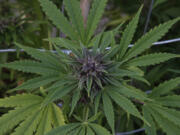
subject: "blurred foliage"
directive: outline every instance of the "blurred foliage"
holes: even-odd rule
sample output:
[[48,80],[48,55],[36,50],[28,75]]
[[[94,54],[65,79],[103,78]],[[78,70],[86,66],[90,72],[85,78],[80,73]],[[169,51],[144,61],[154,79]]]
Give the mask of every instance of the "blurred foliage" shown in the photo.
[[[1,0],[0,3],[0,49],[17,48],[14,44],[14,42],[19,42],[24,44],[28,46],[32,46],[38,48],[48,48],[48,44],[43,41],[43,39],[48,37],[49,29],[51,29],[51,27],[46,20],[43,15],[38,2],[36,1],[38,0],[26,1],[20,0],[12,2],[8,0]],[[0,69],[0,92],[2,96],[5,92],[4,89],[9,89],[16,85],[17,85],[21,82],[18,81],[24,80],[21,78],[26,78],[21,74],[17,73],[13,71],[5,70]],[[14,60],[18,58],[22,58],[26,56],[23,55],[23,53],[21,57],[19,57],[19,52],[15,53],[0,53],[0,63],[4,63],[8,61],[9,60]]]

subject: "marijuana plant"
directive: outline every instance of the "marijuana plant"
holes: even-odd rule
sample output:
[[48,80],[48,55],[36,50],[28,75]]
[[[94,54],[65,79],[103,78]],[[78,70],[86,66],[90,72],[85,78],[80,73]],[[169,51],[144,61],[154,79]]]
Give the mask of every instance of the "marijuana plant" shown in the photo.
[[[153,89],[151,94],[147,95],[144,91],[137,88],[131,85],[132,79],[138,80],[147,85],[151,85],[144,77],[144,73],[141,67],[153,65],[166,61],[170,59],[180,57],[177,54],[163,53],[143,54],[144,51],[151,47],[153,43],[160,39],[180,18],[175,19],[159,25],[143,36],[136,42],[132,48],[128,47],[132,40],[136,30],[142,7],[125,29],[122,37],[120,43],[116,42],[114,37],[118,32],[121,25],[115,29],[110,31],[100,33],[94,36],[94,32],[103,13],[107,0],[93,0],[92,6],[89,15],[86,26],[84,26],[79,5],[79,1],[75,0],[64,0],[65,8],[69,17],[68,19],[63,15],[51,1],[47,0],[39,0],[43,10],[48,17],[62,32],[66,34],[67,38],[49,38],[45,40],[52,44],[56,50],[56,54],[49,51],[42,52],[33,48],[24,46],[18,43],[16,45],[25,50],[34,60],[22,60],[0,65],[3,67],[9,68],[28,73],[38,74],[38,76],[9,91],[9,92],[20,91],[24,90],[26,94],[18,95],[3,99],[0,99],[0,106],[15,108],[14,110],[7,113],[0,118],[0,134],[4,135],[12,130],[13,134],[34,135],[32,134],[43,135],[106,135],[115,134],[115,117],[119,110],[141,120],[141,126],[145,126],[147,135],[156,135],[156,131],[160,129],[170,135],[175,135],[180,132],[180,112],[173,108],[179,108],[180,96],[172,94],[172,90],[176,88],[180,82],[180,77],[166,82]],[[69,53],[65,53],[61,50],[69,50]],[[171,129],[166,127],[171,125]],[[107,124],[103,123],[107,120]]]

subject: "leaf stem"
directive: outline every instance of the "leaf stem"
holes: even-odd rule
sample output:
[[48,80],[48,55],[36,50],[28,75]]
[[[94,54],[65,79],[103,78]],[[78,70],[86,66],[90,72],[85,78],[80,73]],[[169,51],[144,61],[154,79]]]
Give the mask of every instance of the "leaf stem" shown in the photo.
[[89,113],[89,107],[87,107],[86,110],[85,117],[85,121],[89,120],[88,119]]

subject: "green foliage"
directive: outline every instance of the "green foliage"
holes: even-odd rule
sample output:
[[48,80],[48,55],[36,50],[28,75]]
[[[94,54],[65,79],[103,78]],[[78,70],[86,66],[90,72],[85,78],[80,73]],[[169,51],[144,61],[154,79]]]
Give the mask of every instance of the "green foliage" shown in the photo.
[[168,96],[155,98],[157,101],[163,105],[171,107],[176,107],[180,108],[180,103],[179,105],[180,97],[180,96],[176,95],[170,95],[172,96]]
[[159,96],[164,95],[170,92],[170,91],[178,86],[180,82],[180,78],[179,77],[174,79],[173,79],[165,82],[161,84],[157,87],[156,87],[153,89],[151,95],[150,93],[150,97],[155,97]]
[[115,91],[119,93],[128,97],[134,98],[140,100],[138,101],[143,101],[150,100],[147,96],[147,94],[146,94],[139,89],[136,88],[131,86],[126,86],[122,85],[116,88],[114,88]]
[[[19,95],[8,97],[9,98],[0,99],[0,106],[3,107],[11,107],[15,109],[8,112],[8,113],[3,115],[0,119],[0,134],[3,134],[8,133],[15,128],[15,131],[11,134],[16,135],[22,134],[27,135],[32,135],[35,131],[37,135],[43,135],[53,128],[54,127],[64,125],[64,118],[61,110],[53,103],[50,104],[45,107],[42,108],[41,105],[44,99],[45,98],[36,95],[30,94],[21,94],[23,95]],[[16,125],[20,125],[17,128]]]
[[84,41],[85,31],[84,27],[83,26],[84,24],[82,14],[81,16],[80,4],[79,2],[75,0],[71,0],[71,2],[67,1],[69,0],[64,0],[64,4],[66,8],[67,12],[69,15],[70,21],[71,19],[72,24],[74,27],[75,30],[76,28],[77,33],[80,37],[80,40],[83,41]]
[[18,87],[13,89],[13,90],[10,91],[26,90],[29,91],[27,90],[32,90],[38,88],[42,86],[44,86],[59,79],[60,78],[59,76],[51,75],[45,75],[41,77],[37,77],[33,79],[29,80]]
[[60,29],[72,39],[77,41],[81,40],[80,41],[86,45],[88,45],[89,41],[94,33],[94,32],[101,17],[103,13],[107,0],[94,0],[92,5],[92,9],[90,12],[87,22],[86,30],[85,30],[81,13],[78,3],[76,0],[73,0],[70,2],[66,0],[64,2],[66,8],[69,16],[72,23],[73,27],[71,25],[64,16],[61,12],[59,12],[57,8],[51,1],[47,0],[39,0],[43,9],[43,10],[52,22]]
[[[74,124],[70,124],[56,128],[47,134],[45,135],[59,135],[59,134],[63,135],[67,134],[74,135],[78,134],[83,135],[96,135],[94,134],[99,135],[110,135],[110,133],[104,128],[96,124],[92,123],[72,123]],[[86,130],[87,132],[84,131]]]
[[153,120],[152,116],[148,107],[146,106],[144,106],[143,109],[143,114],[145,119],[149,122],[151,126],[149,126],[145,124],[145,127],[146,131],[145,131],[147,135],[157,135],[156,132],[156,126]]
[[[148,110],[150,114],[152,118],[153,116],[153,122],[155,122],[161,127],[163,131],[167,133],[169,135],[171,135],[179,133],[179,123],[177,123],[179,120],[179,112],[172,109],[169,109],[165,107],[160,106],[159,107],[157,103],[155,106],[153,102],[153,104],[150,103],[147,103],[146,108],[148,108],[147,112]],[[146,132],[150,133],[154,132],[155,134],[155,131],[152,131],[158,128],[154,126],[153,128],[149,128],[148,126],[147,130],[149,130]]]
[[112,100],[113,100],[121,107],[126,111],[131,114],[139,118],[143,119],[141,115],[137,109],[131,101],[125,97],[116,92],[111,90],[111,92],[107,93],[111,96]]
[[92,36],[94,32],[97,27],[97,25],[103,13],[107,0],[94,0],[92,5],[92,9],[90,11],[90,15],[89,13],[86,29],[87,29],[86,33],[87,39],[86,38],[86,43],[88,43],[88,42]]
[[34,73],[42,75],[56,75],[59,73],[56,70],[51,67],[47,67],[46,64],[41,63],[33,60],[20,60],[22,61],[17,61],[6,64],[0,65],[6,67],[13,69],[15,69],[19,71],[30,73]]
[[71,25],[64,16],[51,1],[47,0],[39,0],[40,3],[44,12],[45,12],[48,17],[53,23],[53,24],[57,26],[57,28],[61,29],[62,31],[63,32],[69,36],[71,37],[69,38],[76,39],[78,38],[77,35]]
[[139,18],[142,8],[143,7],[141,7],[136,15],[130,23],[129,23],[124,31],[123,36],[121,40],[120,45],[119,44],[120,50],[119,48],[120,56],[118,57],[122,58],[126,52],[132,40],[138,24]]
[[135,59],[131,60],[127,63],[129,67],[130,66],[146,66],[158,64],[167,60],[172,59],[170,58],[180,57],[180,55],[173,54],[163,53],[156,53],[152,54],[144,55]]
[[114,134],[114,122],[115,124],[114,116],[114,112],[112,111],[114,111],[111,99],[110,98],[106,93],[103,93],[102,97],[103,99],[103,104],[104,112],[108,122],[111,127],[111,128],[113,131]]
[[140,54],[141,53],[152,46],[154,42],[158,41],[163,36],[165,35],[172,26],[174,24],[178,21],[179,21],[180,18],[176,18],[176,19],[169,21],[163,24],[161,24],[158,26],[151,30],[141,38],[133,45],[135,46],[131,48],[125,56],[126,59],[129,59]]
[[[161,84],[153,89],[149,96],[142,90],[133,86],[134,81],[139,81],[144,83],[144,85],[151,85],[144,77],[144,70],[138,67],[144,66],[155,65],[173,58],[179,57],[179,55],[168,53],[151,53],[144,55],[143,52],[152,46],[152,44],[164,36],[168,31],[180,18],[175,19],[159,25],[143,36],[138,40],[131,49],[128,48],[135,34],[139,19],[142,7],[135,16],[129,23],[125,29],[120,42],[116,43],[115,36],[118,32],[120,26],[113,30],[102,32],[94,36],[98,23],[103,13],[107,0],[94,0],[88,17],[87,24],[84,24],[79,7],[79,2],[76,0],[65,0],[64,3],[69,19],[67,19],[63,13],[59,11],[56,5],[51,0],[39,0],[42,8],[46,15],[61,31],[67,35],[67,39],[58,37],[56,38],[47,38],[46,41],[56,49],[56,54],[49,51],[42,51],[16,43],[17,46],[21,48],[34,59],[32,60],[21,60],[0,65],[2,67],[38,75],[12,90],[14,91],[24,90],[27,92],[31,92],[31,94],[25,94],[14,96],[8,98],[0,99],[0,106],[5,107],[11,107],[15,109],[0,117],[0,134],[4,134],[10,132],[15,128],[14,134],[25,134],[30,135],[34,133],[37,135],[78,135],[108,135],[112,134],[107,130],[111,130],[113,135],[116,133],[116,115],[127,115],[127,119],[133,118],[137,120],[138,125],[144,125],[146,129],[146,133],[150,135],[156,135],[156,131],[160,128],[169,135],[174,135],[179,133],[180,119],[179,120],[180,112],[174,108],[178,108],[179,96],[175,95],[168,95],[172,90],[178,86],[180,81],[179,77]],[[61,49],[69,50],[69,53],[63,53]],[[62,106],[62,111],[55,103]],[[170,123],[170,129],[167,128]],[[143,115],[140,113],[142,109]],[[112,47],[109,49],[106,47]]]
[[156,135],[157,126],[155,126],[155,123],[159,125],[162,129],[165,132],[169,135],[171,135],[179,133],[179,128],[180,126],[179,121],[180,119],[179,118],[180,112],[176,110],[175,109],[175,108],[179,108],[179,106],[178,104],[180,100],[180,96],[176,95],[168,96],[165,95],[169,93],[173,90],[173,89],[177,87],[178,84],[180,84],[179,78],[176,78],[165,82],[161,84],[157,87],[153,89],[151,94],[149,96],[154,100],[151,102],[146,102],[143,107],[143,113],[145,118],[150,122],[151,126],[152,127],[145,125],[146,131],[147,134],[150,135],[152,135],[150,134]]

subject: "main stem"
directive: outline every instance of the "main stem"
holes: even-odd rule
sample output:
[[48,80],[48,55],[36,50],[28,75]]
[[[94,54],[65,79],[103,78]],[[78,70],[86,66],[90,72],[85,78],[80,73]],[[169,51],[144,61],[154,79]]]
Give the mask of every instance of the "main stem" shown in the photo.
[[80,2],[80,6],[82,11],[82,15],[84,20],[84,24],[86,27],[86,24],[89,12],[91,0],[81,0]]

